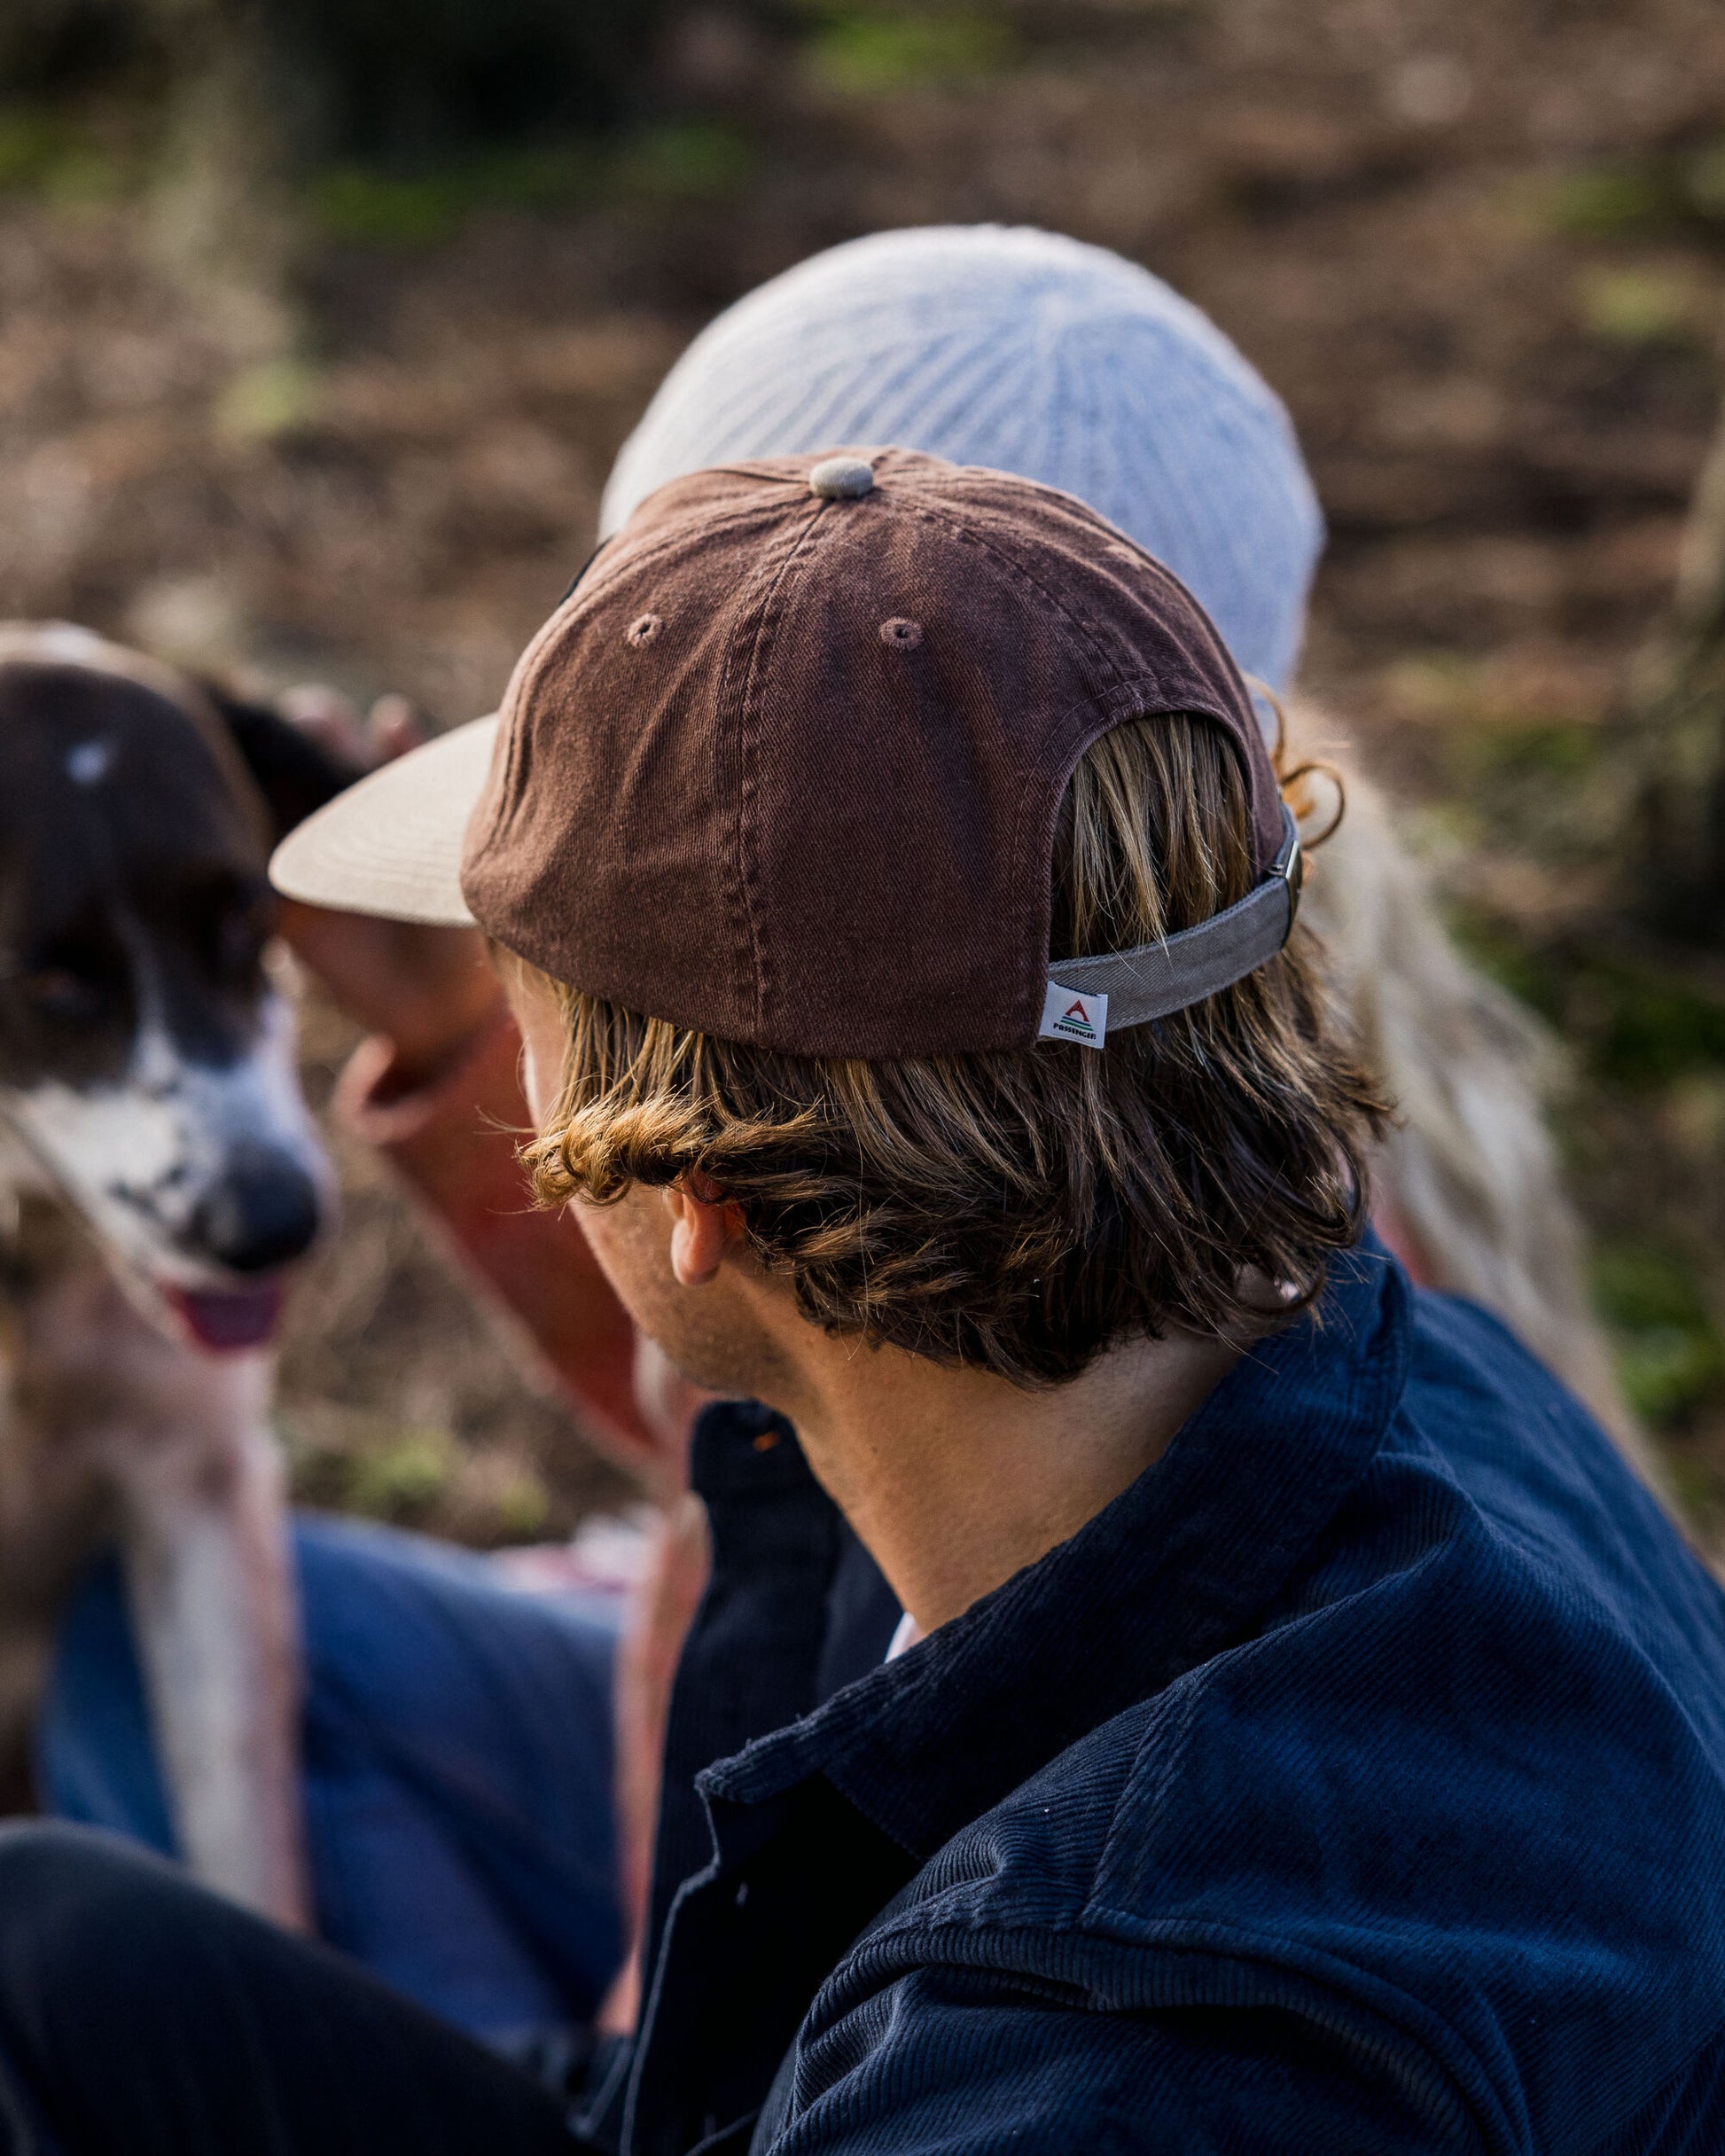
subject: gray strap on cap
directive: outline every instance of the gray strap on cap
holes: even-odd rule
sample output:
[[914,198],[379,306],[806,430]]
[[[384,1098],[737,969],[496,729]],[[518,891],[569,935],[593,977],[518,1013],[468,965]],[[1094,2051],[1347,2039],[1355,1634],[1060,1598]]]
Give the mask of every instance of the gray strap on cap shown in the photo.
[[1304,867],[1294,817],[1283,805],[1284,840],[1268,877],[1237,903],[1191,928],[1124,952],[1061,961],[1051,966],[1039,1037],[1072,1040],[1099,1048],[1109,1032],[1144,1023],[1198,1003],[1243,978],[1274,956],[1288,941],[1297,911]]

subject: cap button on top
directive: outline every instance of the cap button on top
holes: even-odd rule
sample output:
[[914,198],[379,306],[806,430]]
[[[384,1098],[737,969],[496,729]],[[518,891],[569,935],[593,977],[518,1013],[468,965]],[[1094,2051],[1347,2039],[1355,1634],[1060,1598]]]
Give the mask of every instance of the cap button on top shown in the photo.
[[860,459],[844,457],[832,457],[816,464],[809,473],[808,482],[810,493],[823,499],[852,499],[865,496],[874,489],[875,477],[871,465]]

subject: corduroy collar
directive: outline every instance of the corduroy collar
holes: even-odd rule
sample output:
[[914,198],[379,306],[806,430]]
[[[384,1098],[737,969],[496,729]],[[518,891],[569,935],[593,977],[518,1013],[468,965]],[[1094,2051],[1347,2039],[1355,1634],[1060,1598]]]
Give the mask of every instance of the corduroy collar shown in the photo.
[[1162,1458],[1077,1534],[898,1659],[875,1669],[813,1713],[704,1770],[697,1784],[707,1800],[753,1807],[818,1774],[919,1863],[1081,1737],[1249,1633],[1377,1453],[1402,1394],[1408,1360],[1408,1290],[1398,1265],[1370,1238],[1334,1264],[1319,1322],[1304,1318],[1244,1358],[1183,1427]]

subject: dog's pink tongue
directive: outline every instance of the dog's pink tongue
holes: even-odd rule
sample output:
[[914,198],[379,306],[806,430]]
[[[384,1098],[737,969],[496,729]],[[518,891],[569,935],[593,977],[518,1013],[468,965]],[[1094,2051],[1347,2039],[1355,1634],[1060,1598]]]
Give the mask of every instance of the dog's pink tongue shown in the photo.
[[272,1337],[279,1319],[285,1293],[278,1281],[232,1291],[196,1291],[170,1288],[167,1298],[196,1342],[204,1348],[215,1353],[238,1351],[261,1346]]

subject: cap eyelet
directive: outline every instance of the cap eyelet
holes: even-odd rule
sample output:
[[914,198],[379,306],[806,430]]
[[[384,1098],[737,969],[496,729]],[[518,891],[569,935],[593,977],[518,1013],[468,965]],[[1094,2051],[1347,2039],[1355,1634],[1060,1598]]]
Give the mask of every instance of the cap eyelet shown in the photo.
[[881,622],[878,632],[881,641],[892,647],[907,650],[919,646],[923,641],[924,634],[921,625],[914,621],[903,618],[893,618]]
[[640,616],[631,623],[626,632],[626,641],[632,646],[641,646],[652,643],[663,630],[664,623],[662,617],[648,612]]

